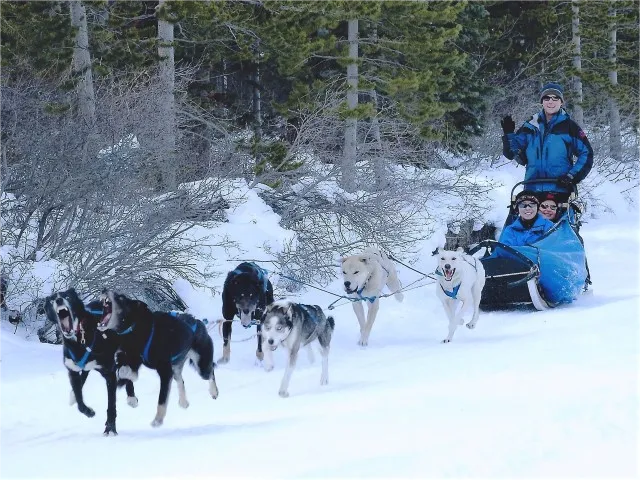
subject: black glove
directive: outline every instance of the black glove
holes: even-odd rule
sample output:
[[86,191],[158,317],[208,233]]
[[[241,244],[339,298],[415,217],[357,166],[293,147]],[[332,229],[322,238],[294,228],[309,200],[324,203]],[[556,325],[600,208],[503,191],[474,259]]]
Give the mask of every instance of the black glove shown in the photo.
[[501,124],[504,134],[514,133],[515,131],[515,123],[512,118],[511,115],[507,115],[501,120]]
[[573,179],[573,177],[569,174],[564,174],[556,179],[556,181],[557,185],[570,191],[572,191],[574,186]]

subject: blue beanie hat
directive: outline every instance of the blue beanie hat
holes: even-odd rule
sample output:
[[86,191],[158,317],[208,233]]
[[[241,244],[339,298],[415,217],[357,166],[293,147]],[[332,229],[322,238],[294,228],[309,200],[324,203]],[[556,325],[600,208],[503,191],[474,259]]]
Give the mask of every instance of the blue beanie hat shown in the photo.
[[541,91],[540,96],[540,100],[542,103],[542,98],[547,95],[555,95],[559,97],[564,103],[563,92],[563,88],[560,84],[551,82],[544,85]]

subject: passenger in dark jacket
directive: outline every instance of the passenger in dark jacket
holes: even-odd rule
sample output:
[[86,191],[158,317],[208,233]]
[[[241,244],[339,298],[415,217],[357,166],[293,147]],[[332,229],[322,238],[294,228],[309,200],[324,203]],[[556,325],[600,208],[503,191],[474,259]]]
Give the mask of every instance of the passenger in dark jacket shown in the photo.
[[553,222],[545,218],[538,213],[539,200],[533,192],[529,191],[521,191],[516,198],[516,204],[519,216],[514,222],[504,228],[498,241],[511,246],[521,246],[530,245],[538,240],[555,225]]
[[515,124],[510,115],[504,117],[501,123],[505,134],[503,138],[503,152],[504,156],[526,166],[524,181],[545,178],[556,178],[555,183],[528,184],[527,189],[537,192],[554,192],[567,194],[573,191],[573,187],[587,176],[593,166],[593,150],[585,134],[578,124],[572,120],[563,108],[563,87],[556,83],[547,83],[539,94],[543,109],[527,121],[514,134]]

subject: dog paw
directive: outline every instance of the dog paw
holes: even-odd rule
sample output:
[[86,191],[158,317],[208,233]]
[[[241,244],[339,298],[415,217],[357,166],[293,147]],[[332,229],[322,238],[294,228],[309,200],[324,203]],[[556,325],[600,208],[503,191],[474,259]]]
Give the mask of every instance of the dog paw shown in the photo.
[[117,374],[118,379],[121,379],[130,380],[133,382],[137,380],[138,376],[137,372],[135,372],[128,366],[123,366],[119,368],[118,367]]
[[459,325],[463,325],[464,323],[464,318],[461,318],[458,322]]
[[218,358],[217,364],[227,364],[229,362],[229,358],[224,356],[219,359]]
[[367,347],[368,345],[368,340],[362,339],[361,338],[358,342],[358,345],[362,347]]
[[116,430],[115,424],[111,424],[107,423],[105,425],[105,429],[103,433],[104,436],[117,436],[118,432]]
[[473,323],[469,322],[471,323],[466,324],[466,327],[469,329],[474,329],[476,325],[477,324]]
[[91,408],[85,405],[83,406],[79,406],[79,411],[89,418],[91,418],[95,416],[95,411]]
[[163,423],[163,419],[153,418],[155,419],[151,422],[151,426],[155,428],[160,427]]
[[186,398],[183,398],[179,399],[179,406],[185,409],[189,407],[189,403],[187,399]]
[[257,359],[257,357],[254,363],[254,366],[263,368],[263,361],[261,359]]
[[274,365],[272,364],[264,364],[264,366],[263,367],[266,372],[269,372],[273,370],[274,369]]
[[328,377],[322,377],[320,381],[320,384],[321,386],[329,384],[328,383]]
[[445,339],[440,342],[443,344],[449,343],[452,341],[449,339]]
[[127,403],[130,407],[135,408],[138,406],[138,401],[137,397],[133,396],[129,396],[131,397],[127,397]]
[[279,396],[283,398],[287,398],[289,397],[289,393],[286,391],[279,391]]
[[210,394],[213,400],[218,399],[219,393],[217,386],[210,388]]

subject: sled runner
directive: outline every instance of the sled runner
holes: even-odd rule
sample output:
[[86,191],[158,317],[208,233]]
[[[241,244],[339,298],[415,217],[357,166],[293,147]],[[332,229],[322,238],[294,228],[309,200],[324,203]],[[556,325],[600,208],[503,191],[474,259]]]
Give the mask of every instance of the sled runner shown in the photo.
[[[485,269],[486,282],[482,293],[481,306],[486,309],[515,306],[519,304],[532,304],[538,311],[571,302],[586,288],[588,276],[584,246],[578,233],[581,210],[577,202],[577,188],[573,191],[566,202],[559,204],[560,216],[553,228],[532,245],[512,247],[493,240],[484,240],[469,250],[471,255],[485,248],[485,255],[480,259]],[[509,225],[517,216],[514,191],[519,185],[540,182],[549,182],[548,178],[519,183],[514,186],[511,193],[512,203],[505,226]]]

